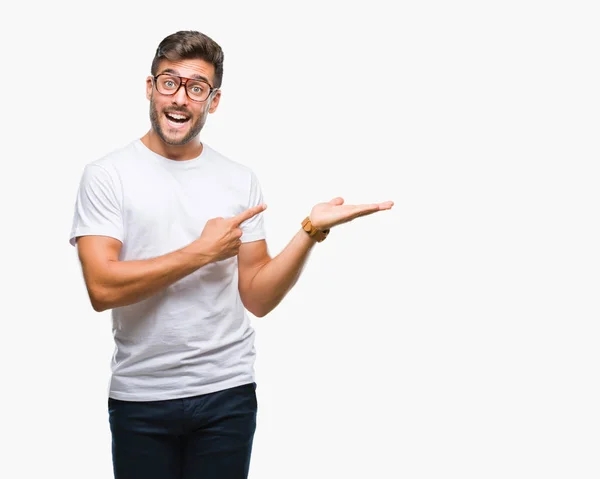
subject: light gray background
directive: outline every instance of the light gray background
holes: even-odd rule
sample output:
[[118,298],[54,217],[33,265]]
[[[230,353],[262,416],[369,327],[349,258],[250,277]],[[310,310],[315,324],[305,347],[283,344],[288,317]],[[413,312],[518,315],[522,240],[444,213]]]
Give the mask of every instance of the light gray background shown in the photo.
[[226,51],[222,102],[200,137],[220,152],[255,169],[269,206],[265,214],[270,251],[275,255],[286,245],[314,204],[341,195],[350,203],[395,200],[395,208],[334,229],[327,241],[317,246],[298,285],[267,318],[255,319],[259,413],[250,478],[343,478],[599,478],[599,229],[598,225],[599,19],[592,2],[498,2],[221,2],[98,2],[94,5],[60,2],[31,2],[2,14],[2,173],[0,177],[3,230],[2,361],[2,477],[112,478],[106,400],[112,344],[109,312],[94,313],[88,300],[75,251],[68,243],[76,190],[84,165],[144,134],[150,125],[143,85],[155,50],[162,37],[181,29],[198,29],[213,37]]

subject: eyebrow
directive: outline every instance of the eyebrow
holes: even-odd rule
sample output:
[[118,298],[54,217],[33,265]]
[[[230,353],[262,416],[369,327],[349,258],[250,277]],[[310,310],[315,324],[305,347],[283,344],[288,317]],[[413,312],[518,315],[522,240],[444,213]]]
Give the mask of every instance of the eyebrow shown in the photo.
[[[197,74],[196,74],[188,78],[199,80],[205,81],[207,83],[211,84],[209,80],[205,77],[201,75]],[[168,68],[164,70],[160,73],[168,73],[173,74],[177,76],[181,76],[178,71],[175,70],[170,68]],[[189,77],[181,77],[183,78],[187,78]]]

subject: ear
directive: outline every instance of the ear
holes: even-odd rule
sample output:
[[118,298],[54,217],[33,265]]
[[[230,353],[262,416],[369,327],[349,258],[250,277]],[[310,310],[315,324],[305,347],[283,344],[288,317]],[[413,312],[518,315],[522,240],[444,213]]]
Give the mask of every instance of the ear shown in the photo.
[[216,90],[218,91],[214,92],[213,97],[210,103],[209,109],[209,113],[214,113],[217,109],[220,100],[221,94],[221,90]]
[[152,91],[153,87],[153,80],[152,76],[148,76],[146,80],[146,96],[147,100],[151,100]]

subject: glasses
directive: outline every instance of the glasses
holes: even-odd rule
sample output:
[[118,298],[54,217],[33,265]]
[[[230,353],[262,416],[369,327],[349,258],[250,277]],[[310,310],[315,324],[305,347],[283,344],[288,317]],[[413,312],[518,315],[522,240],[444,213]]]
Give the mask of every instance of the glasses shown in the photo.
[[192,100],[198,102],[206,101],[213,92],[219,89],[211,87],[210,84],[202,80],[192,79],[171,74],[164,73],[153,77],[156,88],[158,92],[164,95],[175,95],[179,90],[182,85],[184,85],[187,96]]

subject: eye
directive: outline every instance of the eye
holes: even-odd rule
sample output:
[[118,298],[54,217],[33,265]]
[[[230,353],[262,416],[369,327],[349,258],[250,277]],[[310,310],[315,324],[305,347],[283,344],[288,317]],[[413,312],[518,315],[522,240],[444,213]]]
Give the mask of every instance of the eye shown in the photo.
[[175,90],[176,89],[178,85],[178,81],[177,79],[170,76],[160,76],[158,80],[158,86],[163,89],[169,91]]

